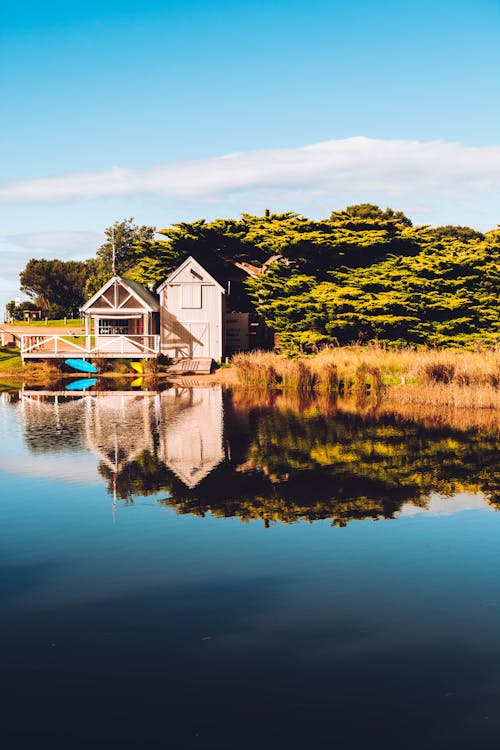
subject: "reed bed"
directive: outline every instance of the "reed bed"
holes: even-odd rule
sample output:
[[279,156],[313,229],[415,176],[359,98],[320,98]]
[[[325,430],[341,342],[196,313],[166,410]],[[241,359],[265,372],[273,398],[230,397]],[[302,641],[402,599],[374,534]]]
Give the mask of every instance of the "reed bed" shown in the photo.
[[290,411],[297,414],[312,416],[320,414],[324,417],[334,417],[338,414],[350,414],[370,420],[386,416],[398,422],[410,422],[420,424],[428,429],[450,428],[460,430],[484,430],[491,433],[500,433],[500,413],[498,409],[470,407],[466,408],[440,404],[429,405],[401,399],[398,389],[389,389],[384,398],[360,400],[357,396],[341,397],[323,393],[314,393],[306,394],[292,390],[239,388],[232,391],[232,400],[234,408],[245,413],[254,409]]
[[314,355],[292,359],[269,352],[259,351],[234,355],[233,362],[241,384],[252,387],[290,389],[302,392],[317,392],[342,395],[375,396],[379,397],[388,390],[403,403],[413,403],[431,406],[442,405],[456,408],[495,409],[500,408],[500,352],[493,350],[476,351],[424,349],[384,349],[381,345],[328,348]]

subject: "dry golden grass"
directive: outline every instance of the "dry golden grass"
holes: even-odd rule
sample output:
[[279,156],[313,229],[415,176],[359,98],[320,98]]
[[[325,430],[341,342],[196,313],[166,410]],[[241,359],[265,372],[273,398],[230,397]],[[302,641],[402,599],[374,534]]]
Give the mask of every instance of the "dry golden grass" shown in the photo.
[[323,367],[332,363],[337,366],[340,378],[354,378],[359,367],[363,365],[380,370],[385,380],[442,382],[449,381],[461,385],[489,384],[498,387],[500,383],[500,351],[488,350],[474,352],[455,349],[388,349],[375,345],[370,346],[356,346],[325,349],[314,357],[314,367]]
[[393,386],[387,390],[403,404],[439,405],[454,408],[498,409],[500,405],[500,352],[491,350],[477,351],[421,349],[387,349],[375,345],[366,347],[358,346],[325,349],[318,354],[293,360],[270,352],[259,351],[234,355],[233,362],[241,384],[259,388],[272,388],[293,389],[298,391],[348,394],[362,391],[380,395],[386,386]]

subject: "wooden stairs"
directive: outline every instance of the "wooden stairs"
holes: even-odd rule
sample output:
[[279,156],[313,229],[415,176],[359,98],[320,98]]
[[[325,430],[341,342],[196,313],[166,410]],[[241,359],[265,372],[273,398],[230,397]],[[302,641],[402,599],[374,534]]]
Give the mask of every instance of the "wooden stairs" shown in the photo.
[[211,357],[194,357],[192,358],[185,358],[175,361],[167,367],[167,373],[174,375],[191,375],[195,374],[199,375],[211,373],[213,360]]

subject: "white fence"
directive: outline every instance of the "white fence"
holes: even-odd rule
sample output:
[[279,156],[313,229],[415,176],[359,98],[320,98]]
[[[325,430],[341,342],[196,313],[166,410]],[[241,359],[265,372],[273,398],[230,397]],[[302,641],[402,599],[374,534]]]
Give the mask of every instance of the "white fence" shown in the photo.
[[39,334],[32,335],[21,334],[21,354],[23,359],[62,358],[74,356],[82,357],[101,358],[134,357],[150,358],[157,357],[160,351],[160,335],[136,335],[102,336],[84,335],[68,336]]

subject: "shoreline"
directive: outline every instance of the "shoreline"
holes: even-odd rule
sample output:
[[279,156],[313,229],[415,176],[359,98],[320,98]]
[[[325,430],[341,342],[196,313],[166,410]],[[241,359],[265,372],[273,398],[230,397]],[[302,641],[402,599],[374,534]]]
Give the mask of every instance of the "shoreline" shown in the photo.
[[[210,374],[187,373],[175,374],[167,372],[164,365],[143,363],[146,371],[141,375],[133,371],[127,361],[102,363],[106,370],[97,374],[99,378],[121,380],[124,385],[142,376],[144,384],[165,383],[187,387],[219,385],[244,391],[296,393],[301,397],[307,395],[352,397],[362,400],[387,402],[395,400],[406,406],[426,406],[430,409],[445,407],[488,410],[495,416],[500,410],[500,351],[496,349],[469,350],[461,349],[414,349],[410,348],[388,349],[375,343],[323,349],[315,354],[292,357],[268,351],[256,351],[234,354],[230,365],[222,365]],[[5,345],[1,348],[0,379],[6,386],[21,387],[26,382],[41,387],[84,375],[76,372],[62,372],[59,366],[47,360],[32,360],[22,364],[18,350]],[[45,326],[26,326],[2,325],[0,331],[12,335],[27,331],[34,335],[48,330]],[[50,333],[77,334],[80,326],[49,327]]]

